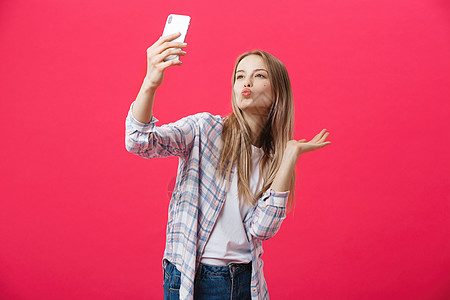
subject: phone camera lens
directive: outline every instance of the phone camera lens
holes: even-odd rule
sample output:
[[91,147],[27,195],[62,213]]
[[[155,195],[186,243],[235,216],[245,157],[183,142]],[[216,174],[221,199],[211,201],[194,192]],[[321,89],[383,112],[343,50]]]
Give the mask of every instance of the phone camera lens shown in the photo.
[[169,16],[168,20],[168,24],[170,24],[172,20],[172,16]]

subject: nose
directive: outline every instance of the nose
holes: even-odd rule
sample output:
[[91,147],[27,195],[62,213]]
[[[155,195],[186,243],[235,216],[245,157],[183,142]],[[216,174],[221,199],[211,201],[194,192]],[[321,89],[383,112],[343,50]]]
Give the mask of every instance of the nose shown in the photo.
[[244,87],[250,87],[251,85],[251,79],[246,78],[244,82]]

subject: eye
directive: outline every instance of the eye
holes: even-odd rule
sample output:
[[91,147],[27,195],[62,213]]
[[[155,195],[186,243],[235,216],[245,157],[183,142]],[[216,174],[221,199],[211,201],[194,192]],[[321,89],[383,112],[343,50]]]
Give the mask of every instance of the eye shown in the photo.
[[262,74],[257,74],[256,77],[267,78]]
[[237,74],[236,79],[240,79],[243,78],[243,75],[238,75]]

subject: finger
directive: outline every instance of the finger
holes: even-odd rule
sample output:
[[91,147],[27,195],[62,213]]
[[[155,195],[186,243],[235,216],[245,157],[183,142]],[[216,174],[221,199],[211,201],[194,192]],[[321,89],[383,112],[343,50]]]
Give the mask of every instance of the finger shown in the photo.
[[158,69],[162,71],[163,71],[167,68],[173,65],[180,65],[183,63],[179,60],[173,59],[175,60],[170,60],[163,62],[158,65]]
[[319,149],[320,149],[328,145],[329,144],[331,144],[331,142],[328,142],[324,143],[320,143],[319,145],[319,143],[309,146],[312,148],[310,148],[311,150],[309,151],[313,151]]
[[311,142],[317,143],[322,137],[326,131],[326,129],[324,129],[312,139]]
[[167,57],[170,55],[178,55],[182,56],[186,55],[186,52],[181,50],[182,49],[174,48],[170,48],[161,53],[152,57],[150,62],[152,65],[156,65],[164,61],[166,57]]
[[169,42],[171,41],[178,37],[181,33],[178,32],[170,35],[162,36],[151,46],[147,49],[147,53],[152,55],[156,55],[159,54],[167,48],[167,47],[160,49],[159,48],[163,45],[170,43],[171,46],[176,46],[180,48],[186,47],[187,45],[186,43],[178,42]]
[[178,37],[180,33],[174,33],[174,34],[163,36],[162,36],[153,44],[147,49],[147,53],[151,52],[155,52],[151,50],[154,50],[164,43],[168,41],[172,40]]
[[164,43],[172,40],[180,36],[181,34],[181,32],[177,32],[169,35],[161,36],[154,45],[156,47]]
[[165,58],[171,55],[178,55],[182,56],[186,55],[186,52],[176,48],[169,48],[154,58],[154,62],[158,63],[162,62]]
[[321,139],[326,133],[327,129],[325,129],[321,130],[321,131],[318,135]]
[[181,49],[186,47],[187,45],[186,43],[176,42],[167,42],[163,44],[154,49],[156,55],[159,54],[160,54],[168,49],[172,48],[177,49]]
[[176,42],[166,42],[162,44],[157,46],[156,48],[154,47],[153,46],[147,49],[147,55],[148,57],[152,57],[160,54],[164,51],[170,48],[174,48],[179,49],[185,48],[187,45],[186,43]]
[[327,132],[321,137],[321,138],[318,142],[322,143],[325,142],[325,141],[329,135],[331,133]]

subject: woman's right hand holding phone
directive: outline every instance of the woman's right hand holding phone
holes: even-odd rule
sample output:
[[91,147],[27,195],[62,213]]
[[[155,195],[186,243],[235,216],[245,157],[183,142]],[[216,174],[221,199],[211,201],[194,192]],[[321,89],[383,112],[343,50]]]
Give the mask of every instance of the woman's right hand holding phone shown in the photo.
[[147,49],[147,73],[145,79],[147,83],[149,88],[155,89],[161,85],[163,78],[165,69],[171,66],[176,65],[181,65],[181,60],[175,59],[165,61],[164,59],[170,55],[178,55],[183,56],[187,53],[180,48],[186,48],[187,44],[186,43],[178,42],[170,42],[181,35],[181,33],[175,33],[170,35],[165,36],[161,36],[154,44]]
[[136,120],[142,123],[148,123],[151,119],[153,115],[153,110],[154,96],[157,88],[161,85],[163,78],[165,69],[174,65],[181,65],[181,61],[177,59],[169,60],[165,61],[164,59],[170,55],[179,55],[183,56],[187,53],[179,49],[186,47],[187,43],[175,42],[171,42],[181,34],[179,33],[169,35],[160,37],[152,46],[147,49],[147,73],[143,83],[132,108],[132,113]]

